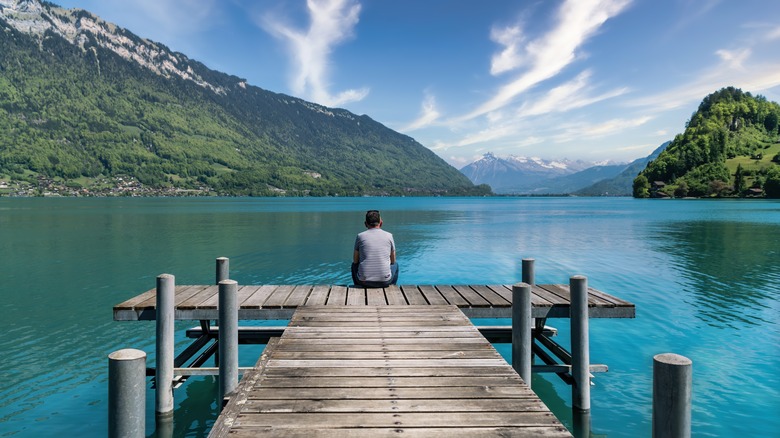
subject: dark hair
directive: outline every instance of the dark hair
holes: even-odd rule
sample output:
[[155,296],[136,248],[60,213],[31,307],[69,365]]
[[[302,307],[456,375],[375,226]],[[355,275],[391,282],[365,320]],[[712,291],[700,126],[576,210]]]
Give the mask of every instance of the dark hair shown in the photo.
[[368,210],[366,213],[365,224],[368,226],[374,227],[379,225],[381,221],[380,212],[377,210]]

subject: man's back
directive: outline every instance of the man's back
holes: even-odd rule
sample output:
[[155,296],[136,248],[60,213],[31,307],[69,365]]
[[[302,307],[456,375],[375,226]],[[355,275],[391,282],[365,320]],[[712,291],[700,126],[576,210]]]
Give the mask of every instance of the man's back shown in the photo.
[[390,280],[392,275],[391,270],[391,254],[394,253],[395,247],[392,234],[379,228],[370,228],[358,234],[355,244],[355,249],[359,254],[359,259],[358,278],[363,281],[382,282]]

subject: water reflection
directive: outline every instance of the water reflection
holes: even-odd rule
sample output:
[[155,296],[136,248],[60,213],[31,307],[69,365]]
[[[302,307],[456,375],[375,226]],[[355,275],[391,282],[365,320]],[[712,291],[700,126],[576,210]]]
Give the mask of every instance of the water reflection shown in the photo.
[[737,327],[744,324],[753,324],[775,323],[766,311],[770,304],[780,298],[780,265],[776,262],[780,249],[780,228],[776,224],[720,221],[693,221],[658,224],[654,241],[658,251],[669,253],[676,272],[682,277],[678,280],[689,294],[688,301],[697,311],[696,316],[711,325]]

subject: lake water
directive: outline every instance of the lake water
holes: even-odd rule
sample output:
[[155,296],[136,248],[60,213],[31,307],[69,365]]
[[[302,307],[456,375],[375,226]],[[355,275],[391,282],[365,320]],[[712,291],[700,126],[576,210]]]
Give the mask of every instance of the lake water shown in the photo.
[[[571,274],[587,275],[590,285],[637,304],[637,319],[591,319],[591,362],[609,364],[609,373],[596,374],[592,395],[592,431],[595,436],[622,437],[651,436],[652,356],[671,351],[693,360],[693,435],[697,437],[780,436],[780,202],[727,200],[668,201],[586,198],[519,198],[191,199],[0,199],[0,320],[4,328],[0,341],[0,437],[68,436],[101,437],[107,434],[107,355],[121,348],[141,348],[154,357],[154,322],[113,322],[112,306],[154,286],[157,274],[174,273],[177,284],[206,284],[214,281],[214,258],[230,257],[231,277],[241,284],[347,284],[354,235],[361,230],[365,209],[382,209],[386,229],[395,235],[403,284],[489,284],[518,282],[522,257],[535,258],[537,283],[567,283]],[[216,417],[216,380],[210,377],[193,378],[175,392],[175,436],[205,436]],[[571,426],[571,391],[555,377],[534,375],[533,387],[562,421]],[[147,391],[147,435],[154,435],[154,393]],[[254,364],[260,347],[241,347],[241,366]],[[552,319],[547,322],[561,330],[561,340],[568,340],[568,321]],[[193,323],[177,323],[178,344],[185,345],[183,331]],[[498,346],[503,355],[508,353],[507,345]]]

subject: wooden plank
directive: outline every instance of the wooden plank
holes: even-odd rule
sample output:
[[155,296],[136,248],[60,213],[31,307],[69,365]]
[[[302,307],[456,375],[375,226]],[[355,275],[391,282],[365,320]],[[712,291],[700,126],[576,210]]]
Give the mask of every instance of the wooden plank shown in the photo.
[[570,306],[570,298],[568,294],[564,297],[551,292],[544,288],[545,285],[536,285],[532,287],[532,294],[536,296],[541,297],[550,302],[554,306]]
[[403,306],[408,304],[399,286],[395,285],[389,285],[385,290],[388,305],[393,306]]
[[313,287],[312,285],[297,285],[293,290],[284,303],[282,307],[294,307],[303,306],[307,298]]
[[[513,411],[538,412],[547,410],[545,405],[536,397],[525,398],[488,399],[473,399],[459,400],[455,404],[453,400],[441,399],[400,399],[388,401],[382,400],[323,400],[301,399],[298,403],[292,404],[283,400],[247,399],[244,411],[249,413],[282,412],[318,412],[322,413],[357,412],[429,412],[433,413],[466,411],[473,412],[490,412]],[[275,381],[277,379],[270,379],[263,382],[263,386]]]
[[425,298],[419,290],[416,285],[401,285],[400,288],[405,297],[407,302],[411,305],[427,305],[428,303]]
[[387,305],[387,301],[386,301],[384,289],[380,288],[366,288],[367,298],[367,302],[368,306],[383,306]]
[[153,298],[156,299],[156,288],[153,288],[136,296],[114,306],[114,311],[121,310],[131,310],[135,309],[137,305]]
[[365,306],[367,301],[366,294],[366,289],[362,287],[349,287],[347,290],[347,305],[352,306]]
[[306,301],[305,305],[310,306],[324,305],[326,303],[328,294],[330,290],[330,286],[320,285],[315,285]]
[[244,303],[262,287],[260,286],[239,286],[237,294],[237,302],[239,305],[239,307],[244,307]]
[[285,302],[294,289],[294,286],[290,285],[279,285],[271,294],[268,298],[263,305],[263,308],[282,308]]
[[341,286],[333,286],[330,291],[326,304],[329,306],[343,306],[346,304],[347,292],[347,287]]
[[241,305],[241,308],[252,309],[258,309],[262,308],[264,303],[277,287],[276,285],[263,285],[254,293],[246,299],[244,301]]
[[[459,438],[476,438],[517,437],[571,438],[573,436],[562,426],[551,426],[538,427],[528,426],[520,428],[516,427],[448,427],[438,428],[432,427],[416,428],[395,426],[386,428],[367,427],[349,428],[320,428],[316,430],[306,429],[290,429],[273,427],[244,429],[237,427],[230,432],[230,438],[245,438],[269,436],[291,438],[310,438],[314,435],[318,438],[398,438],[400,434],[405,438],[427,438],[436,437]],[[208,435],[212,437],[226,437],[226,435]]]
[[432,305],[444,305],[449,304],[439,291],[434,286],[430,285],[422,285],[418,287],[418,288],[423,295],[428,303]]
[[490,303],[477,293],[468,285],[454,285],[453,288],[468,302],[471,307],[490,307]]
[[511,302],[505,299],[499,294],[494,291],[486,285],[472,285],[471,288],[489,302],[491,306],[496,307],[500,307],[511,306]]
[[440,294],[444,297],[448,304],[459,306],[468,306],[469,302],[458,293],[452,286],[448,285],[437,285],[436,287]]
[[[535,293],[536,288],[532,287],[531,301],[533,307],[550,307],[554,304]],[[513,285],[509,285],[493,286],[491,284],[490,288],[496,290],[496,292],[500,294],[511,303],[512,301],[512,295]],[[506,292],[501,291],[497,289],[502,286]]]
[[457,412],[457,413],[433,415],[426,413],[361,413],[361,415],[334,413],[323,414],[319,413],[295,413],[239,414],[234,423],[234,427],[246,428],[251,427],[280,427],[284,429],[296,429],[301,428],[317,430],[323,428],[338,428],[393,427],[402,429],[408,427],[444,427],[448,428],[459,427],[515,427],[554,426],[560,424],[550,412]]

